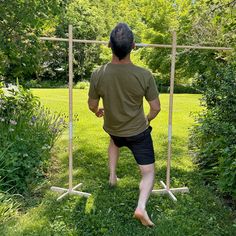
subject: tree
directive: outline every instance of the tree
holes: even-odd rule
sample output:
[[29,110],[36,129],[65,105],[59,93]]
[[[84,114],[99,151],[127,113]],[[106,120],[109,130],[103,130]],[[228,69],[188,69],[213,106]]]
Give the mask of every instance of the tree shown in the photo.
[[41,33],[42,31],[51,29],[56,21],[56,16],[59,10],[58,8],[60,1],[58,0],[49,0],[45,1],[41,0],[30,1],[22,0],[11,0],[7,1],[0,1],[0,8],[1,12],[0,21],[0,54],[3,59],[0,70],[1,74],[7,81],[11,81],[17,78],[22,79],[25,77],[36,77],[40,62],[40,49],[37,38]]

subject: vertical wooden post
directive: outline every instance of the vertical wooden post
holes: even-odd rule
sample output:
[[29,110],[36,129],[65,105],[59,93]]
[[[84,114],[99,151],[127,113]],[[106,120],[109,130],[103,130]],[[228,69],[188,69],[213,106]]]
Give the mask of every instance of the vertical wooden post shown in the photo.
[[189,190],[187,187],[175,188],[170,188],[170,170],[171,166],[172,146],[172,124],[173,104],[174,84],[175,70],[176,50],[176,42],[177,40],[176,31],[173,31],[172,36],[172,46],[171,63],[171,67],[170,86],[169,107],[168,129],[168,151],[167,166],[166,181],[166,185],[163,181],[159,181],[163,187],[163,189],[156,190],[152,190],[152,193],[157,194],[168,194],[170,198],[174,201],[177,201],[177,199],[173,193],[182,192],[182,193],[189,192]]
[[69,192],[73,191],[72,190],[73,180],[72,167],[73,169],[73,30],[72,25],[69,25]]
[[91,194],[75,190],[80,187],[81,187],[82,183],[77,184],[74,188],[73,185],[73,30],[72,25],[69,25],[68,32],[69,30],[69,40],[68,38],[69,46],[68,50],[69,68],[69,142],[68,146],[69,158],[69,188],[64,188],[53,186],[51,188],[52,191],[58,192],[63,194],[57,198],[57,200],[61,200],[61,199],[70,194],[70,195],[73,194],[82,196],[89,197]]
[[168,128],[168,150],[167,167],[166,182],[167,190],[171,189],[170,188],[170,169],[171,165],[172,143],[172,120],[173,106],[173,102],[174,84],[175,68],[176,50],[176,31],[173,31],[172,36],[172,46],[171,63],[171,67],[170,86],[169,107],[169,111]]

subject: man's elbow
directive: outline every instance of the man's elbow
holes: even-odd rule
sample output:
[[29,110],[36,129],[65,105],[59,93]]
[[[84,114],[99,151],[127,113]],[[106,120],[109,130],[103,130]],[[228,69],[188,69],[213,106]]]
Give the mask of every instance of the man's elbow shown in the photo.
[[96,107],[92,105],[88,104],[89,110],[93,112],[96,110]]
[[88,104],[89,110],[95,113],[97,110],[98,106],[93,105],[95,104],[90,104],[88,101]]
[[157,106],[159,107],[156,107],[152,108],[153,111],[158,114],[161,110],[161,107]]

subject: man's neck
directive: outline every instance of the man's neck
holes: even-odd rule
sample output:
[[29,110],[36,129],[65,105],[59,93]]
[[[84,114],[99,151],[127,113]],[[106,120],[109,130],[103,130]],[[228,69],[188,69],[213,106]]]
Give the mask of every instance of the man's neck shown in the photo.
[[129,54],[124,58],[120,60],[119,59],[118,57],[113,54],[112,57],[111,63],[114,64],[132,64],[130,57],[130,54]]

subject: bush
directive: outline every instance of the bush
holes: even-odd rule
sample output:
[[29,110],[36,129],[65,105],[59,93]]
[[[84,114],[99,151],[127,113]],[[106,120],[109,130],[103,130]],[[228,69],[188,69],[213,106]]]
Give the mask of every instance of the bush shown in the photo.
[[[200,91],[199,91],[193,87],[184,85],[174,85],[174,93],[181,93],[196,94],[200,93]],[[169,86],[159,85],[158,84],[158,89],[160,93],[168,93],[170,92],[170,88]]]
[[85,89],[89,88],[89,82],[87,81],[81,81],[77,83],[74,87],[74,88],[81,89]]
[[4,176],[2,186],[3,190],[9,190],[13,192],[21,193],[32,190],[37,183],[44,177],[48,167],[50,158],[50,152],[57,138],[58,138],[65,126],[64,120],[57,115],[51,114],[49,110],[44,108],[36,97],[28,90],[26,90],[19,86],[11,86],[7,88],[0,88],[0,128],[1,132],[0,139],[0,156],[5,157],[0,160],[0,176]]
[[[175,80],[174,89],[174,93],[182,93],[195,94],[200,93],[200,89],[199,91],[195,86],[196,85],[191,85],[190,83],[185,85],[176,83],[176,81]],[[154,78],[156,82],[158,89],[160,93],[169,93],[170,91],[170,82],[169,77],[167,81],[167,79],[163,79],[159,74],[153,73]]]
[[189,147],[195,152],[195,160],[208,183],[213,184],[224,194],[232,196],[236,199],[236,120],[236,69],[234,65],[229,65],[224,68],[214,68],[204,76],[203,80],[199,80],[200,84],[203,89],[203,104],[207,109],[196,117],[196,123],[191,132],[190,143],[193,144]]
[[1,170],[0,179],[0,234],[1,232],[1,228],[3,228],[6,222],[7,222],[13,217],[17,215],[17,211],[19,206],[11,197],[12,196],[8,194],[1,191],[6,185],[5,180],[4,182],[5,176],[6,175],[2,175],[4,170],[6,171],[4,164],[4,153],[2,154],[0,154],[0,166]]
[[67,87],[67,83],[66,85],[64,81],[47,80],[38,81],[40,80],[35,80],[31,79],[33,80],[25,81],[22,83],[24,86],[24,87],[29,88],[63,88]]

